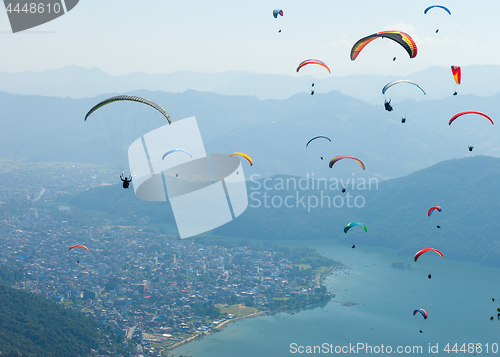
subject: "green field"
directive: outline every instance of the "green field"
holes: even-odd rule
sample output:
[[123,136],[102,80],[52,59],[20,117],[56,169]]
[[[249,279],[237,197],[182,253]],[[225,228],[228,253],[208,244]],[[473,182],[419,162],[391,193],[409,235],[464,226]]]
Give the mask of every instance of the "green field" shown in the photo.
[[216,307],[220,309],[221,313],[225,313],[234,315],[238,317],[245,317],[254,313],[258,312],[258,309],[249,307],[246,307],[242,305],[231,305],[227,306],[223,305],[216,305]]

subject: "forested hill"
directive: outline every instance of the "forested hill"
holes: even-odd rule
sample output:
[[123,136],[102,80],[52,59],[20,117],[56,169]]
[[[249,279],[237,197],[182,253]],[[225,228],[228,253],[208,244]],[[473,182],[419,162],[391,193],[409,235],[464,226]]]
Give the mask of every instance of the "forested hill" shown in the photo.
[[[103,335],[98,328],[98,324],[84,314],[64,307],[41,296],[20,290],[12,289],[0,282],[0,350],[2,356],[52,356],[56,357],[65,356],[91,356],[91,349],[99,349]],[[0,276],[4,279],[10,275],[2,269]]]
[[[217,235],[267,240],[280,239],[338,239],[342,243],[349,244],[354,238],[358,244],[382,246],[395,248],[406,254],[412,254],[421,248],[429,246],[442,250],[447,258],[474,261],[487,265],[500,266],[500,240],[497,233],[497,225],[500,208],[500,158],[474,156],[469,158],[449,160],[415,172],[407,176],[378,183],[372,180],[372,187],[361,185],[362,181],[355,181],[354,190],[350,184],[344,195],[329,177],[327,189],[316,181],[314,187],[309,177],[309,187],[305,186],[306,179],[302,177],[302,187],[298,185],[301,178],[290,176],[275,176],[268,178],[264,187],[264,179],[248,181],[249,207],[240,217],[213,231]],[[98,210],[109,213],[108,217],[122,224],[175,224],[169,203],[139,201],[131,192],[125,191],[117,185],[93,189],[72,198],[70,205],[86,210]],[[369,232],[354,229],[344,235],[343,229],[346,224],[353,221],[363,222],[367,227]],[[442,207],[442,213],[435,211],[431,218],[427,216],[428,208],[438,205]],[[321,200],[322,194],[329,197],[330,208],[325,198],[314,207],[315,197]],[[82,212],[74,212],[75,219],[82,220]]]

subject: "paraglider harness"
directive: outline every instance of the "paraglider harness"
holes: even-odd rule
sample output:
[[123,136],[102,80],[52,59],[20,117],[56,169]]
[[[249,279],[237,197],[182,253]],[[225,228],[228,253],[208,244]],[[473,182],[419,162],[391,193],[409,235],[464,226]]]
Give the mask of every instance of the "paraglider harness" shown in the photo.
[[123,188],[126,189],[129,187],[129,183],[132,181],[132,177],[130,174],[129,178],[123,176],[123,172],[120,176],[120,178],[123,182]]
[[474,146],[468,146],[469,151],[472,152],[474,148]]
[[390,104],[391,100],[387,101],[388,100],[385,100],[384,105],[385,106],[385,110],[389,111],[390,113],[393,109],[393,108]]

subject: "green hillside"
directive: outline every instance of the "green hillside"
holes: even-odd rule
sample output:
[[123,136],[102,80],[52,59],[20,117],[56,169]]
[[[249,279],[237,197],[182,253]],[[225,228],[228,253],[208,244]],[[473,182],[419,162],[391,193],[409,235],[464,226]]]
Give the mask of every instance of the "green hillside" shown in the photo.
[[19,290],[12,289],[0,283],[0,349],[2,356],[68,356],[91,356],[91,349],[98,349],[101,343],[102,333],[98,328],[98,324],[80,312],[65,308],[61,305],[34,294]]

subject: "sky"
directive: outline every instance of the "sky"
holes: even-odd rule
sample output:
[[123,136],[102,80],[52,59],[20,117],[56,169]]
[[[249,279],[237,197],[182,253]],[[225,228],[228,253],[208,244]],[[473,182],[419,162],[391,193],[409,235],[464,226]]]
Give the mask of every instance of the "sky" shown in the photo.
[[[234,70],[298,76],[295,70],[300,62],[311,57],[326,62],[335,76],[367,73],[406,74],[435,65],[443,66],[456,65],[491,64],[500,65],[500,49],[496,44],[496,35],[499,31],[500,0],[449,0],[438,3],[448,7],[453,12],[451,16],[441,9],[434,9],[424,15],[423,10],[434,2],[426,0],[392,0],[308,1],[284,0],[271,2],[267,0],[236,1],[222,0],[203,1],[187,0],[180,1],[160,0],[81,0],[75,8],[62,17],[32,29],[13,34],[5,11],[0,11],[0,45],[2,49],[1,72],[39,71],[73,65],[90,68],[97,67],[112,75],[123,75],[135,72],[154,73],[172,73],[179,70],[212,73]],[[401,47],[389,40],[377,40],[368,45],[354,62],[349,57],[351,47],[360,38],[382,30],[399,30],[409,33],[418,45],[417,58],[411,59]],[[305,70],[303,74],[325,77],[328,73],[318,68]],[[285,15],[276,19],[271,14],[276,7],[282,9]]]

